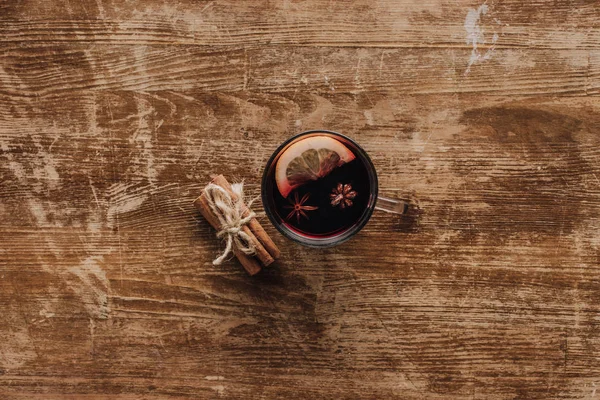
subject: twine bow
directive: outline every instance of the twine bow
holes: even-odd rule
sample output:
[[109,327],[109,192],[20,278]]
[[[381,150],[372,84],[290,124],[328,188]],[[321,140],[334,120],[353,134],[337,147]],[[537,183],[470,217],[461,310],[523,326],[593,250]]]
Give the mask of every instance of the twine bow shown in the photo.
[[[242,205],[244,204],[243,183],[237,183],[232,185],[232,190],[237,198],[236,200],[224,189],[220,186],[210,182],[203,190],[209,206],[214,215],[218,218],[221,228],[217,233],[218,238],[226,238],[226,246],[222,254],[213,261],[213,265],[220,265],[232,251],[234,245],[242,252],[248,255],[252,255],[256,252],[255,247],[252,243],[250,237],[242,230],[243,226],[247,224],[255,217],[255,213],[251,211],[246,217],[243,217]],[[254,199],[247,204],[248,209]]]

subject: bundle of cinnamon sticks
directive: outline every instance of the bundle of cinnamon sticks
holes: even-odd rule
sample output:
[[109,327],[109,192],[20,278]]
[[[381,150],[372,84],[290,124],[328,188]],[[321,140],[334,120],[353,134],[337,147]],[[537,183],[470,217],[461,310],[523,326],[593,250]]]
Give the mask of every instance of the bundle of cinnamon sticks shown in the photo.
[[[255,217],[246,224],[241,227],[242,231],[250,238],[250,242],[255,250],[255,255],[247,255],[234,245],[232,249],[233,253],[245,269],[250,275],[254,275],[260,271],[263,266],[265,267],[273,263],[275,259],[279,257],[280,251]],[[209,223],[214,228],[218,231],[222,229],[221,225],[218,218],[211,209],[206,197],[205,192],[194,201],[195,206]],[[232,190],[232,186],[223,175],[213,176],[212,183],[224,188],[234,201],[238,201],[238,195]],[[241,208],[243,217],[248,217],[251,211],[244,203]]]

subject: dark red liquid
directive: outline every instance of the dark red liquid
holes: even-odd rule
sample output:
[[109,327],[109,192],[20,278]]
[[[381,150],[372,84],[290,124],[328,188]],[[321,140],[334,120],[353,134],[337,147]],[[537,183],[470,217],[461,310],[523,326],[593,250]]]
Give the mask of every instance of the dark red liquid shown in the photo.
[[[273,170],[269,178],[269,197],[265,206],[270,207],[282,225],[304,236],[325,238],[339,234],[354,226],[361,218],[369,206],[371,183],[366,165],[356,152],[348,144],[344,143],[356,155],[355,159],[336,168],[326,176],[315,181],[311,181],[295,189],[285,198],[280,194],[275,181]],[[338,188],[338,184],[349,185],[356,194],[350,199],[351,205],[332,204],[332,194]],[[316,209],[302,209],[304,214],[294,212],[293,205],[300,200],[302,206],[317,207]]]

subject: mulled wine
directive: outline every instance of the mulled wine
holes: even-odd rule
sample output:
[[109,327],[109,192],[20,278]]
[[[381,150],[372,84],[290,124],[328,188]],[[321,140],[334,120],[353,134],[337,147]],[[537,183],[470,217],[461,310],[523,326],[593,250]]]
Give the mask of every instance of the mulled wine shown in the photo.
[[347,137],[329,131],[311,131],[298,135],[282,145],[269,160],[263,178],[262,194],[264,207],[270,219],[283,234],[304,244],[318,246],[329,246],[345,240],[361,229],[368,220],[373,210],[377,193],[377,179],[372,163],[364,151],[355,143]]

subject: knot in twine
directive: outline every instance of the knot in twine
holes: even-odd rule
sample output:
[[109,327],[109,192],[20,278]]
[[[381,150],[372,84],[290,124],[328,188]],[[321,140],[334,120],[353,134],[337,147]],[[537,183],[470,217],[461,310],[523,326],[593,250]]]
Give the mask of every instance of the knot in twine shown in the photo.
[[[243,217],[243,208],[244,202],[243,183],[237,183],[232,185],[232,191],[237,197],[235,200],[225,189],[218,185],[211,183],[204,188],[204,192],[209,206],[211,210],[218,220],[221,228],[217,233],[217,238],[226,238],[226,247],[222,254],[213,261],[213,265],[220,265],[232,251],[234,245],[242,252],[248,255],[254,255],[256,251],[255,247],[250,238],[243,230],[244,225],[248,224],[255,216],[254,212],[250,211],[246,217]],[[248,210],[255,199],[254,199],[247,204]]]

